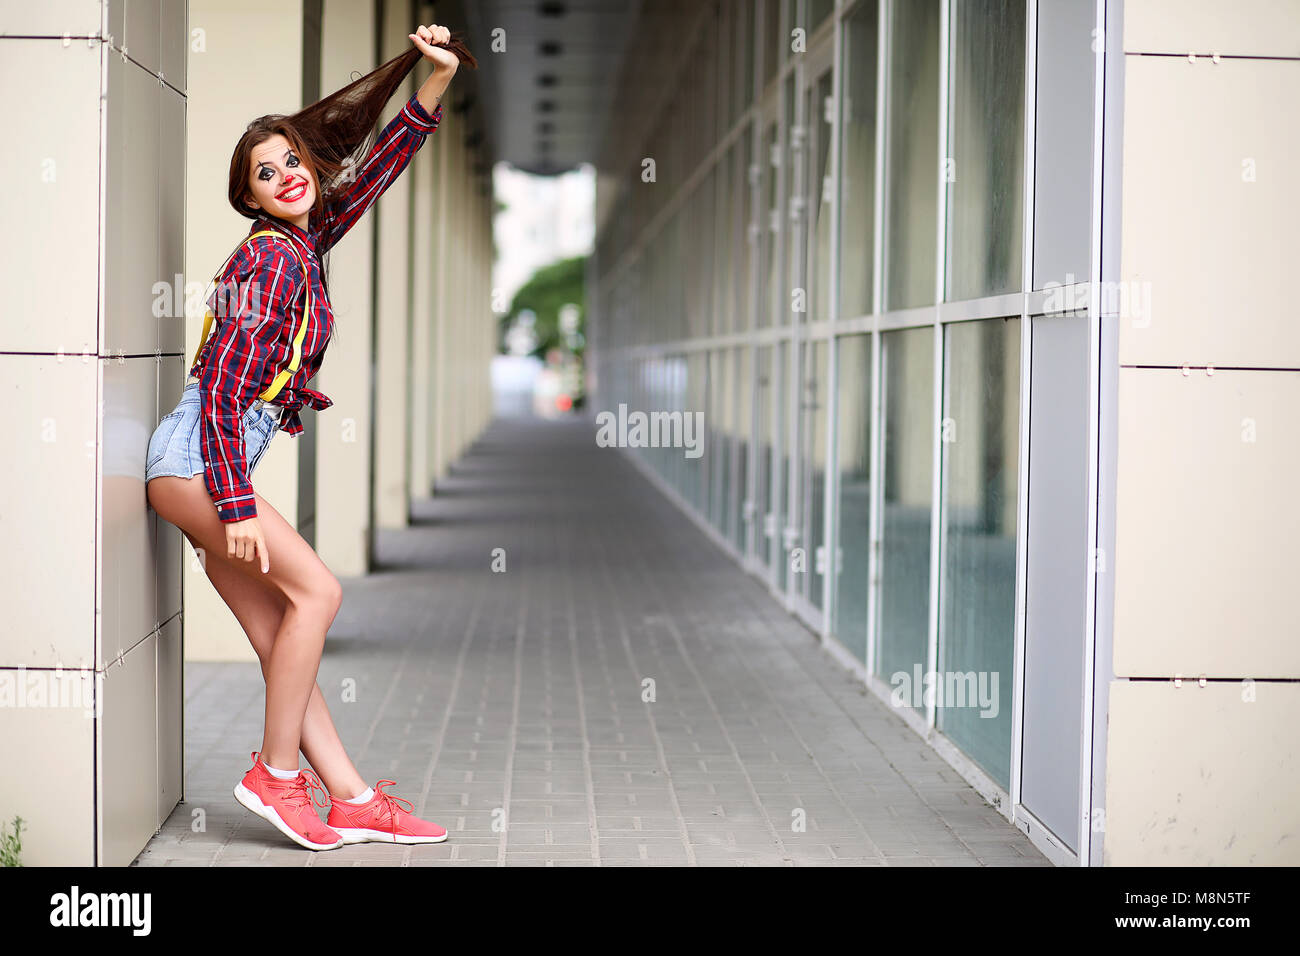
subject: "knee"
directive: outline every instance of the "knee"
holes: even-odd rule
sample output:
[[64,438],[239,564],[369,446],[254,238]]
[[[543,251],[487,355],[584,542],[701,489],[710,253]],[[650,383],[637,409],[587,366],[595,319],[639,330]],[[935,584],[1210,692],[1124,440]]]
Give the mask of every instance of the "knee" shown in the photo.
[[334,575],[331,573],[326,575],[322,597],[322,601],[330,615],[331,619],[336,615],[341,606],[343,595],[342,585]]
[[289,595],[290,601],[301,609],[329,620],[333,619],[342,604],[342,585],[332,573],[325,571],[315,577],[301,593]]

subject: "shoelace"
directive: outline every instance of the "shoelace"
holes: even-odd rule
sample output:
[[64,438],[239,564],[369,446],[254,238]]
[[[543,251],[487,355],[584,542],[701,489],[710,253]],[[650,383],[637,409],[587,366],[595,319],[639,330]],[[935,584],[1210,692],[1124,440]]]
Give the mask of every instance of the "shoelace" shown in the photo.
[[[402,809],[407,813],[413,813],[414,805],[408,800],[388,793],[383,790],[385,785],[396,785],[396,781],[390,780],[381,780],[375,784],[376,795],[380,800],[380,805],[388,814],[395,834],[398,822],[398,810]],[[405,804],[408,809],[398,807],[398,803]]]
[[[266,783],[268,787],[283,793],[281,799],[289,808],[297,810],[306,807],[310,808],[314,801],[320,807],[326,806],[328,792],[315,772],[309,769],[299,770],[298,776],[290,780],[274,778]],[[316,800],[317,790],[323,799]]]
[[296,779],[288,782],[294,785],[294,791],[285,798],[295,800],[294,806],[298,805],[300,799],[303,806],[311,807],[314,802],[316,806],[325,807],[328,802],[328,791],[314,771],[306,769],[301,771]]

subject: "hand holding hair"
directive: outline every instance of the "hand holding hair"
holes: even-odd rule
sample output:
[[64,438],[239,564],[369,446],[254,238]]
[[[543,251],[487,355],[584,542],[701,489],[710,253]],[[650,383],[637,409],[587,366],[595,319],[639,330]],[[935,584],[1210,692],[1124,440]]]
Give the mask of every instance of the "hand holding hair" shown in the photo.
[[433,24],[427,26],[418,26],[416,32],[408,35],[415,47],[420,50],[424,57],[431,62],[436,70],[455,72],[461,62],[468,62],[472,68],[477,68],[476,60],[464,45],[462,38],[458,35],[454,36],[447,27]]

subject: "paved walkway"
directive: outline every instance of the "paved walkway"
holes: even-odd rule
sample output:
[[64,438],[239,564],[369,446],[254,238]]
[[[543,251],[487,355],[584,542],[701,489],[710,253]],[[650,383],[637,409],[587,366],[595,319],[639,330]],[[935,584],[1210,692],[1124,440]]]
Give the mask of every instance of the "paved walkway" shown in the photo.
[[[384,534],[377,551],[383,569],[363,578],[344,580],[345,600],[327,641],[319,678],[342,736],[364,777],[399,781],[390,791],[414,801],[416,812],[449,828],[448,842],[430,846],[362,845],[319,853],[302,850],[234,802],[231,792],[260,743],[264,688],[257,665],[186,664],[186,798],[137,860],[137,865],[1049,865],[1046,859],[889,710],[817,646],[817,641],[614,450],[596,447],[591,425],[497,421],[431,498],[416,503],[412,528]],[[207,829],[191,832],[199,808]],[[505,572],[490,569],[503,553]]]

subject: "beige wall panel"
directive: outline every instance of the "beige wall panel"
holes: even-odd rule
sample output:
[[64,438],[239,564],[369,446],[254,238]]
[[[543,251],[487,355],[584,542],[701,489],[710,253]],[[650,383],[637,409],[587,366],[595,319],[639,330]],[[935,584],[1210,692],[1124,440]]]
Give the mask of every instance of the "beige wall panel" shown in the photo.
[[1220,0],[1124,0],[1124,47],[1126,52],[1186,54],[1190,52],[1243,56],[1300,56],[1300,5],[1293,0],[1235,0],[1231,4]]
[[189,4],[186,0],[161,0],[160,40],[161,52],[161,68],[166,82],[184,94],[186,87],[186,70],[189,42],[187,16]]
[[1287,506],[1300,465],[1300,373],[1267,371],[1195,371],[1187,378],[1177,370],[1123,368],[1120,372],[1114,616],[1114,668],[1122,676],[1300,677],[1300,643],[1295,640],[1296,541],[1300,539],[1300,512]]
[[97,666],[102,667],[146,637],[155,628],[158,578],[153,558],[155,526],[146,499],[144,478],[148,444],[155,424],[157,362],[152,356],[103,360],[103,417],[100,433],[102,476],[100,520],[98,533],[101,589],[99,658]]
[[1105,864],[1117,866],[1239,866],[1300,865],[1300,740],[1293,731],[1300,721],[1300,684],[1259,682],[1248,687],[1237,682],[1174,685],[1170,682],[1133,682],[1117,680],[1110,687],[1106,801]]
[[170,296],[162,301],[171,306],[166,310],[152,306],[148,319],[154,327],[155,347],[166,353],[182,352],[185,344],[185,287],[184,264],[186,215],[185,200],[186,101],[182,95],[168,86],[160,86],[160,120],[158,180],[158,219],[157,223],[158,255],[154,281],[166,284],[171,290]]
[[183,650],[180,618],[174,618],[162,627],[157,637],[157,680],[158,694],[156,704],[157,750],[157,802],[156,825],[161,827],[183,796]]
[[[42,352],[96,350],[97,342],[99,250],[100,44],[72,43],[66,47],[56,40],[4,39],[0,41],[0,87],[9,90],[41,90],[40,97],[13,95],[6,98],[5,111],[9,140],[0,152],[0,177],[6,185],[0,192],[0,220],[23,231],[22,240],[8,243],[5,273],[23,279],[6,285],[5,320],[0,329],[0,350]],[[50,116],[60,116],[61,122],[51,123]]]
[[[157,583],[157,605],[155,621],[162,623],[179,614],[182,608],[182,532],[151,509],[149,513],[154,527],[154,548],[153,559]],[[158,366],[158,397],[153,428],[157,426],[163,416],[171,412],[179,401],[186,360],[180,356],[164,356]],[[186,556],[193,554],[185,543]]]
[[[0,6],[0,36],[22,36],[61,37],[66,32],[73,36],[100,36],[103,12],[101,0],[40,0],[40,2],[7,2]],[[120,11],[115,21],[121,23]]]
[[16,355],[0,354],[0,382],[6,413],[0,436],[7,454],[0,473],[0,541],[23,542],[23,548],[6,548],[0,559],[0,575],[9,598],[5,610],[5,640],[0,641],[0,666],[83,667],[94,666],[95,592],[96,419],[99,367],[93,358]]
[[163,88],[154,77],[134,63],[111,55],[108,60],[106,221],[104,225],[105,303],[103,353],[148,354],[158,348],[160,321],[153,316],[159,259],[159,142]]
[[1187,62],[1179,58],[1129,57],[1126,62],[1121,280],[1131,309],[1120,325],[1120,361],[1124,364],[1196,365],[1300,368],[1300,327],[1291,310],[1293,264],[1300,255],[1300,233],[1293,227],[1300,216],[1300,195],[1294,183],[1295,156],[1300,154],[1300,125],[1279,121],[1278,104],[1300,102],[1300,62],[1237,60]]
[[[94,762],[95,734],[94,671],[31,671],[0,669],[0,692],[15,705],[0,707],[0,767],[39,767],[40,787],[34,786],[30,774],[6,772],[0,775],[0,820],[9,825],[16,815],[24,819],[22,862],[26,866],[93,865],[95,810]],[[38,706],[56,702],[61,706]]]
[[98,729],[97,753],[99,809],[98,830],[100,866],[128,866],[155,832],[157,824],[157,639],[150,635],[105,672],[101,688],[104,698]]
[[126,47],[128,56],[155,75],[161,70],[160,28],[161,24],[161,0],[125,0],[124,23],[124,36],[115,44],[120,47]]

